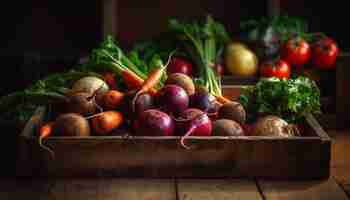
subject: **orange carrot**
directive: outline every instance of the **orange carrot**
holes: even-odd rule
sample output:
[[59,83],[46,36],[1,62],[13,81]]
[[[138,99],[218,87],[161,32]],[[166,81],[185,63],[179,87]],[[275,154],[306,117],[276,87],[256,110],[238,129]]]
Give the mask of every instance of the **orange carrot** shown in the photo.
[[117,108],[122,102],[125,95],[125,94],[116,90],[111,90],[109,91],[103,95],[102,100],[102,106],[107,110],[112,110]]
[[232,102],[232,101],[221,95],[217,95],[219,96],[215,96],[217,101],[222,104],[223,104],[227,103]]
[[49,122],[47,123],[40,128],[39,133],[39,144],[42,148],[47,150],[52,156],[54,159],[54,152],[49,148],[42,143],[43,139],[47,138],[48,137],[52,134],[54,122]]
[[136,89],[138,89],[142,87],[144,80],[142,79],[134,73],[128,70],[124,70],[121,72],[122,78],[123,76],[124,81],[127,86],[129,90]]
[[161,79],[162,76],[164,71],[165,67],[161,67],[154,70],[150,73],[148,77],[144,82],[142,86],[138,92],[139,93],[141,94],[142,93],[148,92],[158,84]]
[[95,132],[99,135],[104,135],[110,133],[111,133],[111,131],[119,127],[123,122],[124,121],[123,116],[120,112],[114,111],[106,111],[92,116],[92,126]]
[[[139,77],[134,73],[130,71],[126,70],[125,70],[123,71],[122,72],[122,76],[129,90],[138,89],[142,88],[143,84],[144,84],[144,80]],[[149,91],[149,92],[151,95],[155,95],[157,91],[156,89],[152,88]]]

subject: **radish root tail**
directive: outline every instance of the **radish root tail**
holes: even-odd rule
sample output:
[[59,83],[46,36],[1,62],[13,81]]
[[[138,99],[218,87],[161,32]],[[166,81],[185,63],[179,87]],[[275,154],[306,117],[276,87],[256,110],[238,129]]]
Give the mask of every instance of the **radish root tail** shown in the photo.
[[191,147],[186,145],[185,143],[185,139],[191,135],[195,129],[196,127],[195,128],[194,126],[190,128],[185,135],[181,137],[180,143],[184,148],[189,150],[192,149]]
[[136,110],[136,101],[137,99],[141,94],[143,92],[139,91],[135,94],[135,96],[132,101],[132,111],[135,112]]
[[293,124],[290,124],[286,126],[285,125],[284,129],[286,132],[288,136],[301,136],[300,132],[297,126]]
[[49,152],[50,155],[52,159],[55,159],[55,155],[54,151],[50,149],[50,148],[43,144],[43,141],[44,137],[40,137],[39,139],[39,143],[40,147],[41,147]]

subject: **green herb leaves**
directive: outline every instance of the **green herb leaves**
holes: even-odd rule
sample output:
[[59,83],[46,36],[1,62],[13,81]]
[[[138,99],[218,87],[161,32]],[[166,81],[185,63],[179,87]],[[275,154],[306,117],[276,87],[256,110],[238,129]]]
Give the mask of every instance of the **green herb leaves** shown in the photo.
[[295,122],[301,120],[305,113],[315,113],[320,112],[320,91],[313,81],[304,77],[300,77],[295,79],[287,79],[269,78],[260,80],[255,86],[245,89],[240,96],[240,101],[248,111],[248,113],[252,113],[255,115],[259,113],[266,114],[272,114],[277,115],[290,122]]

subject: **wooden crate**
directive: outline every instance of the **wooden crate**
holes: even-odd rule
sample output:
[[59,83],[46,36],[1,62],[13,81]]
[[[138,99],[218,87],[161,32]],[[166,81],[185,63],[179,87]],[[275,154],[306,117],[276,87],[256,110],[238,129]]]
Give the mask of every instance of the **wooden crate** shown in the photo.
[[[203,137],[189,137],[188,142],[195,147],[191,150],[184,149],[179,143],[180,137],[136,137],[106,136],[77,138],[71,137],[52,137],[47,140],[46,144],[52,148],[56,154],[55,160],[51,159],[48,153],[40,148],[34,135],[35,131],[43,116],[45,109],[40,107],[27,124],[21,136],[21,145],[18,175],[28,176],[32,175],[41,176],[105,176],[128,177],[153,177],[162,178],[177,177],[186,178],[233,177],[266,177],[280,179],[297,179],[328,178],[330,168],[331,140],[312,115],[307,115],[305,136],[288,138],[252,136],[226,137],[221,136]],[[240,86],[224,86],[223,90],[226,96],[237,97],[240,91]]]

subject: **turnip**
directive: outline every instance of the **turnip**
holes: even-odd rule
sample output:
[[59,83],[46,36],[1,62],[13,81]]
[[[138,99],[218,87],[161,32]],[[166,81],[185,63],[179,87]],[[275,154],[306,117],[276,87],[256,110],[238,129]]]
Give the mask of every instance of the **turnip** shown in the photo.
[[96,104],[94,94],[90,94],[85,92],[79,92],[77,93],[72,93],[67,96],[68,98],[67,102],[66,103],[66,112],[71,113],[76,113],[80,114],[84,116],[88,116],[94,114],[97,110],[98,105]]
[[134,123],[134,127],[137,127],[136,133],[137,135],[158,136],[172,136],[174,132],[174,128],[175,126],[173,121],[171,117],[167,114],[161,111],[154,109],[148,109],[150,110],[143,111],[138,118]]
[[295,125],[291,124],[289,124],[284,120],[276,116],[271,115],[267,115],[258,119],[254,127],[253,134],[259,136],[273,136],[284,137],[299,136],[300,134],[298,129]]
[[226,136],[243,136],[244,134],[244,132],[240,124],[232,120],[224,119],[220,119],[213,122],[213,135]]
[[96,96],[98,103],[101,97],[102,99],[103,94],[109,91],[109,88],[106,82],[101,79],[97,77],[92,76],[89,76],[82,78],[75,82],[72,87],[72,91],[73,93],[80,92],[85,92],[91,94],[92,94],[95,92],[96,92]]
[[173,73],[175,74],[170,74],[167,79],[165,84],[172,84],[177,85],[181,87],[186,91],[189,96],[193,95],[195,92],[195,87],[193,81],[190,77],[185,74],[181,73]]
[[230,102],[224,104],[219,108],[218,115],[219,119],[229,119],[237,122],[241,124],[244,124],[246,120],[246,113],[244,108],[240,103],[236,102]]
[[192,108],[190,108],[181,113],[178,119],[176,119],[177,123],[177,130],[181,132],[180,134],[183,135],[180,142],[183,147],[187,149],[189,149],[189,147],[183,143],[188,136],[210,136],[212,133],[212,124],[210,119],[205,112],[202,111],[198,109]]
[[159,98],[158,102],[162,109],[163,109],[167,112],[177,114],[182,112],[186,109],[188,108],[189,102],[189,97],[185,90],[179,86],[171,84],[170,85],[166,85],[160,90],[159,94]]
[[61,136],[90,136],[90,129],[89,122],[81,115],[74,113],[69,113],[58,116],[53,126],[53,131],[54,135]]

